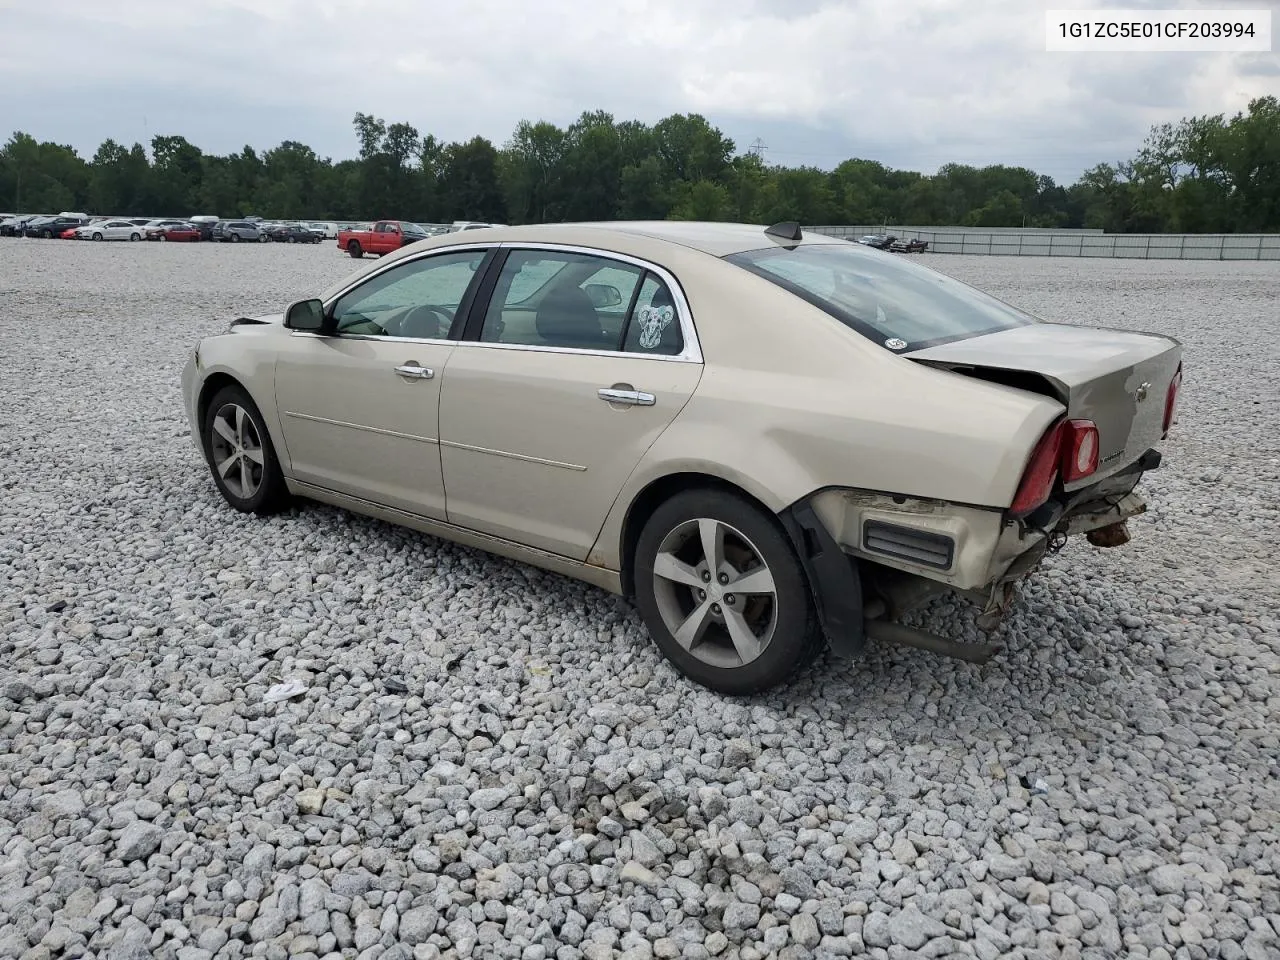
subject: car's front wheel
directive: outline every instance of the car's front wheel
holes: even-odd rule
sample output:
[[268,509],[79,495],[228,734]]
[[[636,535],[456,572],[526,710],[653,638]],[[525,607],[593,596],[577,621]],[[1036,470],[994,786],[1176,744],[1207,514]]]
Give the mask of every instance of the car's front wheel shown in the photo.
[[229,385],[216,392],[206,411],[202,431],[203,446],[217,487],[229,504],[240,512],[266,514],[279,508],[287,498],[287,492],[277,456],[259,410],[245,391],[237,385]]
[[644,621],[660,650],[684,675],[718,692],[735,695],[755,693],[780,684],[812,659],[822,645],[814,605],[802,567],[777,520],[744,498],[721,490],[691,490],[676,495],[656,509],[641,531],[634,557],[635,599]]

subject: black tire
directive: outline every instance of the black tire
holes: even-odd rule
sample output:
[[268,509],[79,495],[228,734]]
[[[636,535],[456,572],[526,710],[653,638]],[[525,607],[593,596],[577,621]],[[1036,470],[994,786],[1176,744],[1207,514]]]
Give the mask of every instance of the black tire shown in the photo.
[[103,241],[104,238],[102,232],[94,232],[92,235],[92,241]]
[[232,233],[230,238],[232,242],[240,242],[241,239],[238,233]]
[[45,230],[42,234],[43,238],[48,239],[52,239],[54,235],[51,230]]
[[347,246],[348,253],[353,258],[363,258],[363,251],[360,243],[356,240],[350,240]]
[[[806,575],[779,521],[743,497],[726,491],[702,489],[681,492],[659,506],[645,524],[636,546],[633,563],[636,605],[657,646],[680,672],[701,685],[726,695],[755,694],[783,683],[813,660],[824,644]],[[715,665],[694,654],[680,644],[662,616],[653,569],[662,542],[680,527],[704,517],[740,531],[768,568],[773,580],[772,614],[774,618],[771,637],[755,659],[733,666]]]
[[140,241],[141,237],[137,232],[131,234],[129,238],[131,242]]
[[[202,446],[216,486],[227,502],[240,512],[268,515],[281,509],[288,502],[288,492],[274,447],[259,409],[245,390],[238,385],[229,385],[217,391],[208,405],[201,426]],[[216,451],[215,422],[227,407],[238,407],[243,410],[260,445],[255,449],[262,451],[262,463],[256,474],[259,483],[249,496],[242,496],[239,490],[232,489],[217,468]]]

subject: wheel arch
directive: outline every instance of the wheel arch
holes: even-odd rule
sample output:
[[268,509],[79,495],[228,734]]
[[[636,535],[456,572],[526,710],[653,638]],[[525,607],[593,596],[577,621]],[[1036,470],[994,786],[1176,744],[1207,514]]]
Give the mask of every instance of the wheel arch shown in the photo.
[[757,496],[740,485],[720,476],[698,471],[689,470],[664,475],[651,481],[637,493],[627,508],[621,527],[619,546],[620,573],[623,595],[629,598],[634,597],[634,554],[641,532],[648,520],[661,505],[675,495],[691,490],[718,490],[736,495],[757,507],[766,515],[777,521],[777,514]]
[[223,371],[216,371],[208,376],[201,385],[196,404],[197,423],[203,425],[212,399],[222,388],[229,386],[235,386],[245,391],[254,402],[261,409],[248,386],[241,380]]
[[661,504],[678,494],[690,490],[718,490],[735,495],[758,508],[771,519],[793,550],[801,566],[810,595],[814,601],[821,630],[834,653],[841,657],[857,656],[865,646],[863,623],[863,593],[857,565],[845,555],[813,508],[811,493],[777,511],[741,485],[716,475],[695,471],[666,474],[650,482],[632,500],[622,521],[620,548],[620,579],[623,596],[635,599],[635,551],[644,525]]

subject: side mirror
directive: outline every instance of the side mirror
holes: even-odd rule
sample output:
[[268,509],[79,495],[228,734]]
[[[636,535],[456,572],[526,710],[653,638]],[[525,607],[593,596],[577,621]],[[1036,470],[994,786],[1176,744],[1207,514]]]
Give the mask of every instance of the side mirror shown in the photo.
[[285,327],[294,330],[314,332],[321,332],[324,325],[324,308],[322,302],[318,299],[308,299],[293,303],[288,308],[285,314],[284,323]]
[[604,284],[589,284],[583,288],[592,300],[593,306],[600,308],[615,306],[623,303],[620,291],[615,286]]

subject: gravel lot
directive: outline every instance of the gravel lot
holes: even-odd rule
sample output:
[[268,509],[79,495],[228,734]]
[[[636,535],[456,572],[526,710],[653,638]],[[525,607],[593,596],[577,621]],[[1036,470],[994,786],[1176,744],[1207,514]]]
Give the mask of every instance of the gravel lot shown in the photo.
[[[333,247],[0,242],[0,957],[429,957],[1047,957],[1280,957],[1280,416],[1277,264],[932,257],[922,260],[1052,318],[1171,332],[1186,343],[1188,371],[1179,424],[1130,545],[1108,552],[1073,543],[1035,575],[1002,632],[1008,650],[983,668],[904,649],[881,649],[859,664],[826,661],[774,696],[735,702],[692,687],[661,662],[629,607],[587,586],[314,504],[266,521],[239,516],[222,503],[188,436],[176,382],[191,343],[239,314],[277,310],[354,269]],[[972,630],[970,609],[939,601],[921,619],[947,636]],[[309,692],[287,703],[263,703],[267,688],[300,679]]]

